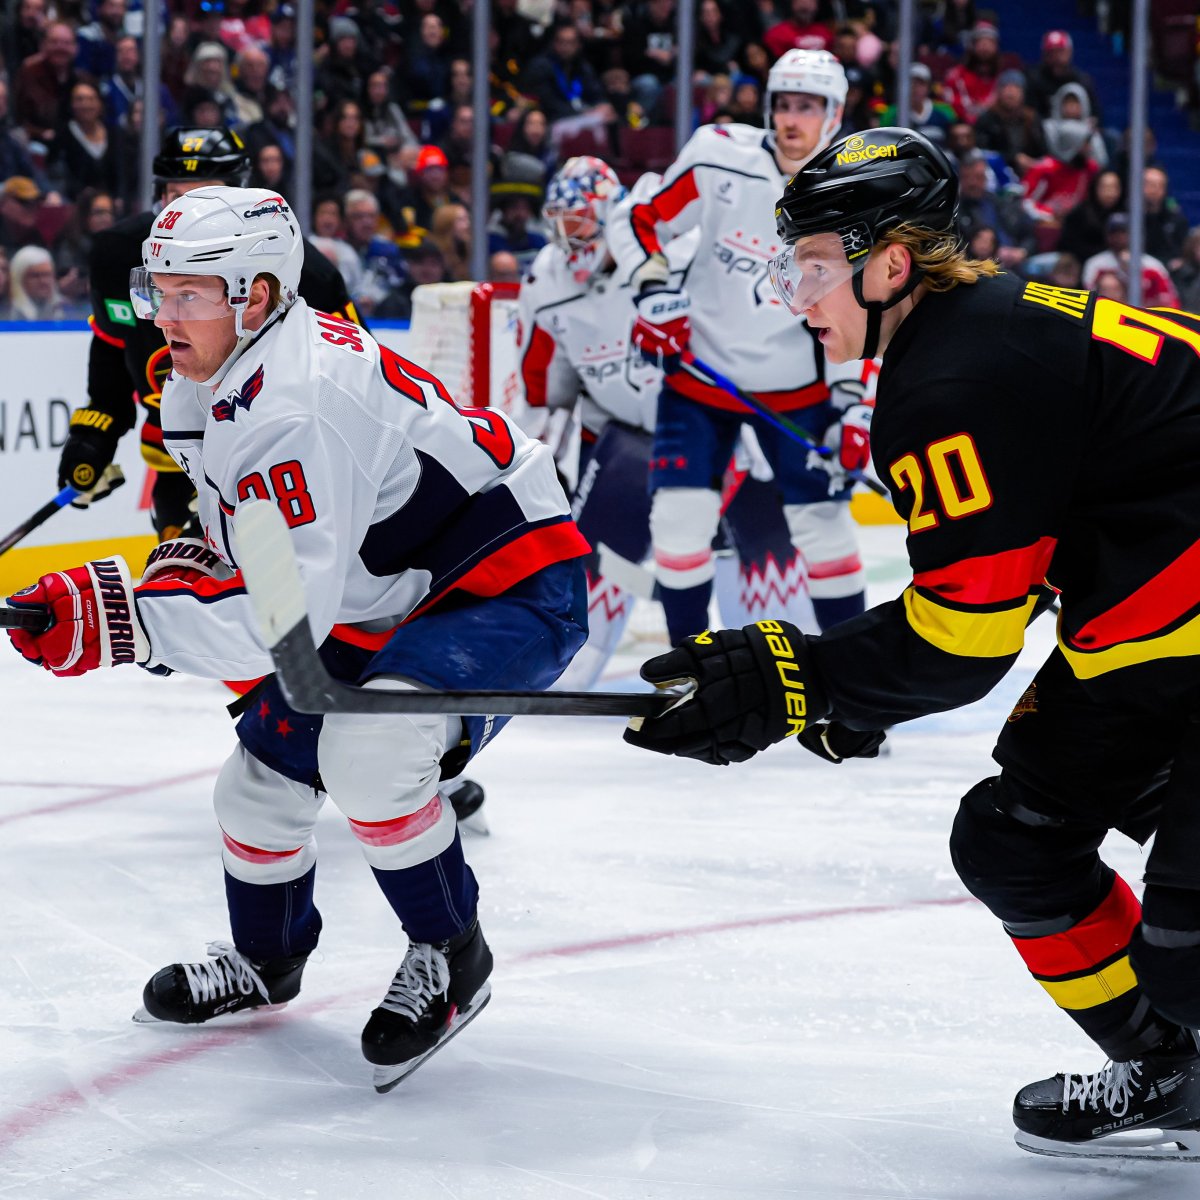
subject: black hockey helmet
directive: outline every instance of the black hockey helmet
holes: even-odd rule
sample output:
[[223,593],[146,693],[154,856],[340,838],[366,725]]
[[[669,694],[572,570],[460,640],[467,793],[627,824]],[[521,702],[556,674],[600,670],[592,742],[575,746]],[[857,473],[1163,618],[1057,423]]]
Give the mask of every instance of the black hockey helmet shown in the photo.
[[174,127],[165,132],[157,155],[153,161],[153,175],[158,186],[168,181],[189,180],[217,181],[230,186],[244,187],[248,184],[251,166],[249,155],[244,144],[236,132],[226,126],[207,128]]
[[830,231],[840,235],[850,261],[868,252],[886,230],[904,222],[938,231],[952,230],[958,215],[958,183],[956,174],[945,154],[922,135],[910,129],[886,127],[844,137],[820,152],[790,179],[776,209],[777,229],[784,244],[794,244],[799,238]]

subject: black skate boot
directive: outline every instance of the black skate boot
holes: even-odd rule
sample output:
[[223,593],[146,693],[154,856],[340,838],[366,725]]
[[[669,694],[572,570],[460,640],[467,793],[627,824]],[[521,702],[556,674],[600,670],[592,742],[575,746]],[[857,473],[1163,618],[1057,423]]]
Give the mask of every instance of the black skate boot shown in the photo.
[[1053,1156],[1152,1158],[1200,1161],[1200,1049],[1192,1032],[1182,1029],[1139,1060],[1110,1064],[1092,1075],[1058,1075],[1026,1086],[1016,1096],[1013,1109],[1017,1145],[1032,1152]]
[[464,933],[446,943],[412,943],[384,999],[371,1015],[362,1033],[362,1050],[367,1060],[376,1066],[374,1082],[377,1092],[388,1092],[482,1011],[492,993],[488,979],[494,962],[477,920]]
[[173,964],[158,971],[145,986],[142,1007],[134,1016],[134,1021],[145,1022],[159,1021],[188,1024],[205,1022],[215,1017],[255,1008],[284,1005],[298,995],[307,954],[253,963],[228,943],[219,941],[208,944],[208,952],[214,961],[189,964]]

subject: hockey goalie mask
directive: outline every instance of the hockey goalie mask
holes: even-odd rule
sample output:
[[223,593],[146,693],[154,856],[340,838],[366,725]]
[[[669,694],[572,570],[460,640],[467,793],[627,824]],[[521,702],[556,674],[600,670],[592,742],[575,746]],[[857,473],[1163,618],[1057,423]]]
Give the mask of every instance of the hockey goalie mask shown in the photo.
[[590,156],[578,156],[568,160],[549,183],[542,214],[550,229],[552,242],[565,255],[578,283],[585,283],[603,262],[605,249],[604,236],[606,224],[613,207],[624,197],[625,191],[614,171],[601,159]]
[[778,297],[793,315],[799,315],[841,285],[848,282],[866,266],[871,246],[864,237],[859,251],[850,259],[842,236],[834,232],[824,232],[802,238],[771,260],[768,265],[769,278]]

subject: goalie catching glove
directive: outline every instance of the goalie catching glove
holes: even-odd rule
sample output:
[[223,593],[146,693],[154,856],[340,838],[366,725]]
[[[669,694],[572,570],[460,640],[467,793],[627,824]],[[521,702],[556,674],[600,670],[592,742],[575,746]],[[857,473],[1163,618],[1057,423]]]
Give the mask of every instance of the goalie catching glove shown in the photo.
[[820,721],[829,707],[808,657],[806,637],[788,622],[761,621],[738,630],[709,631],[686,639],[676,648],[643,664],[641,677],[661,687],[693,680],[696,690],[657,718],[631,721],[623,737],[629,743],[662,753],[692,758],[715,765],[742,762],[772,744],[804,732],[811,721]]

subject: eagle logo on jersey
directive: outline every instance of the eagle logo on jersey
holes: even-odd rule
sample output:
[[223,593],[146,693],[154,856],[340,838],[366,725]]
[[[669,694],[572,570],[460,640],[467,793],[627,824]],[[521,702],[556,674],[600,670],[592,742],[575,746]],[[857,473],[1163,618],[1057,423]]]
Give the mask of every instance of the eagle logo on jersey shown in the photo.
[[213,404],[211,410],[215,421],[235,421],[238,407],[248,410],[262,390],[264,379],[264,368],[261,364],[251,375],[240,389],[236,389],[230,397],[222,399]]

